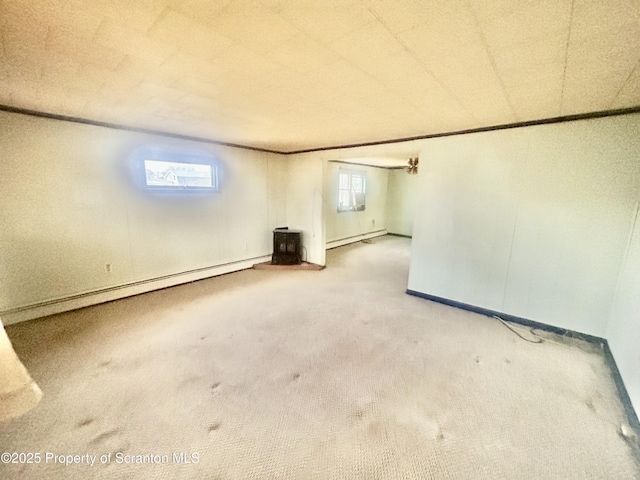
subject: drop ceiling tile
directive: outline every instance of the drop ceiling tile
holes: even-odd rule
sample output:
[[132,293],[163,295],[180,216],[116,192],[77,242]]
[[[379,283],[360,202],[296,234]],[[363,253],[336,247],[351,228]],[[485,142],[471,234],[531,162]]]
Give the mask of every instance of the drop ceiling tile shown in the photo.
[[635,30],[626,25],[616,31],[601,31],[587,39],[583,36],[573,36],[569,46],[564,86],[563,101],[563,113],[571,113],[587,111],[591,108],[604,109],[613,103],[640,59],[640,39],[640,35],[634,35]]
[[640,3],[636,0],[613,0],[607,1],[575,0],[572,27],[572,41],[575,34],[575,40],[583,40],[593,35],[605,34],[610,33],[630,25],[635,25],[636,34],[640,26]]
[[[409,114],[410,117],[413,113],[414,109],[413,105],[402,96],[393,92],[391,92],[385,95],[375,95],[364,98],[364,105],[367,105],[371,112],[384,117],[393,117],[400,120]],[[363,109],[362,105],[355,113]]]
[[520,0],[516,1],[510,0],[493,0],[489,1],[485,0],[467,0],[473,10],[476,17],[480,23],[491,23],[501,18],[510,16],[519,10],[535,7],[539,0]]
[[52,81],[56,75],[61,75],[68,81],[72,81],[78,70],[81,64],[76,57],[72,57],[64,54],[60,54],[56,52],[52,52],[41,64],[44,73],[48,76],[50,82]]
[[335,53],[323,44],[307,35],[299,32],[267,55],[267,60],[281,66],[295,71],[301,73],[320,68],[329,63],[335,59]]
[[48,90],[46,96],[50,103],[48,105],[46,111],[58,114],[72,116],[79,116],[78,112],[82,112],[88,100],[83,96],[78,95],[71,89],[67,88],[62,90],[58,93],[54,93],[50,96]]
[[86,43],[81,45],[78,51],[78,56],[77,61],[87,65],[91,65],[106,70],[115,71],[118,67],[125,59],[126,55],[120,51],[109,47],[93,43]]
[[412,102],[422,97],[431,96],[438,92],[438,95],[445,97],[449,97],[452,95],[441,86],[429,75],[425,73],[426,74],[422,74],[408,75],[396,80],[393,85],[388,87],[391,91],[398,93]]
[[46,51],[48,55],[67,56],[71,58],[77,57],[83,46],[91,43],[91,37],[86,37],[80,36],[68,28],[62,28],[55,25],[47,27],[47,35],[45,41],[45,46],[42,54]]
[[142,80],[134,77],[128,77],[121,75],[116,72],[114,72],[105,76],[105,84],[102,91],[104,95],[108,94],[113,96],[129,98],[135,96],[137,87],[141,84]]
[[637,104],[640,44],[637,0],[575,1],[569,51],[564,49],[568,35],[567,0],[480,1],[476,0],[433,1],[426,7],[415,0],[392,3],[388,0],[317,2],[309,0],[159,0],[86,2],[81,0],[0,0],[0,99],[13,105],[44,110],[146,127],[157,125],[187,134],[199,132],[225,140],[235,139],[250,144],[320,146],[477,127],[556,114],[560,95],[564,114]]
[[103,90],[103,98],[111,100],[108,104],[115,109],[112,111],[122,111],[129,117],[132,113],[142,111],[147,103],[152,97],[138,93],[135,85],[128,90],[123,90],[120,92],[110,89],[107,85]]
[[219,34],[227,37],[237,43],[260,55],[267,53],[281,45],[299,32],[296,28],[279,15],[271,12],[255,0],[237,0],[224,9],[213,19],[207,24]]
[[[217,101],[232,105],[236,108],[244,110],[251,110],[254,105],[259,105],[265,100],[265,93],[267,90],[261,82],[256,82],[245,76],[237,76],[235,82],[231,82],[231,77],[229,77],[229,83],[219,85],[221,89],[220,93],[217,98]],[[292,95],[288,97],[293,100]]]
[[517,43],[504,47],[492,49],[492,55],[498,72],[525,70],[531,66],[539,67],[548,66],[563,69],[566,55],[566,34],[561,34]]
[[301,93],[302,101],[299,103],[292,106],[279,105],[278,108],[274,109],[274,114],[277,114],[281,110],[290,110],[294,109],[300,111],[302,115],[301,118],[305,118],[309,113],[313,113],[319,109],[324,109],[336,103],[336,92],[316,83],[306,90]]
[[413,47],[417,54],[421,48],[432,48],[436,50],[443,50],[451,47],[455,49],[460,46],[478,42],[480,38],[476,30],[476,24],[471,11],[464,2],[457,0],[449,2],[437,2],[431,6],[428,19],[419,23],[415,27],[397,34],[397,38],[402,41],[405,45]]
[[221,74],[226,74],[230,72],[245,74],[255,78],[280,68],[280,66],[269,61],[267,57],[256,53],[243,45],[235,44],[210,62],[215,71]]
[[[0,92],[4,95],[8,93],[10,105],[33,110],[43,110],[42,104],[35,88],[25,88],[15,89],[10,82],[11,88],[0,88]],[[0,83],[0,87],[4,87],[1,81]]]
[[564,81],[564,65],[531,65],[520,69],[501,72],[501,77],[502,83],[508,91],[511,87],[528,87],[542,84],[547,85],[554,85],[561,89]]
[[628,76],[620,90],[617,92],[615,97],[609,108],[620,108],[640,106],[640,63],[638,63],[630,75]]
[[194,19],[177,12],[170,8],[166,8],[148,32],[147,36],[157,43],[169,46],[173,45],[196,56],[211,59],[233,46],[233,41]]
[[48,31],[48,25],[44,19],[39,16],[27,5],[23,5],[24,11],[9,7],[15,7],[15,5],[4,3],[0,5],[0,32],[3,38],[3,48],[6,56],[18,56],[25,59],[31,57],[35,51],[41,56],[45,48]]
[[488,53],[484,47],[480,35],[474,30],[468,30],[458,33],[438,27],[433,29],[431,25],[421,25],[409,31],[401,33],[400,37],[411,53],[429,73],[433,74],[437,79],[441,80],[436,73],[446,76],[450,72],[456,72],[473,69],[483,70],[492,68]]
[[576,114],[593,111],[601,111],[607,109],[615,99],[620,87],[625,82],[622,77],[616,78],[613,83],[611,76],[605,72],[581,81],[567,81],[563,92],[561,113],[564,115]]
[[345,85],[347,93],[355,98],[363,98],[375,96],[395,96],[396,94],[387,88],[375,79],[363,73],[351,78],[345,79]]
[[[587,36],[572,33],[568,51],[568,63],[587,63],[606,68],[608,64],[614,67],[620,63],[634,63],[640,59],[640,25],[627,24],[614,29],[604,31],[600,30],[599,33]],[[627,60],[622,60],[624,56]]]
[[465,110],[461,108],[449,108],[444,104],[441,108],[435,103],[430,109],[423,112],[423,117],[417,125],[421,125],[431,133],[439,133],[466,130],[483,126]]
[[187,16],[206,23],[217,17],[217,15],[233,2],[233,0],[217,0],[213,1],[207,0],[165,0],[166,5],[175,11]]
[[[315,110],[317,113],[329,116],[333,113],[334,116],[345,115],[351,115],[355,112],[362,111],[364,106],[366,108],[371,108],[370,105],[363,103],[362,98],[356,98],[347,94],[335,94],[330,103],[321,106],[317,106]],[[302,110],[298,105],[297,110]]]
[[[285,69],[280,69],[278,70],[274,70],[260,77],[257,82],[253,81],[252,83],[261,85],[266,89],[271,89],[275,88],[284,90],[295,91],[299,91],[303,92],[312,88],[317,84],[313,79],[306,75],[293,71],[289,71]],[[253,80],[248,78],[244,80],[250,82]]]
[[[165,60],[160,66],[154,67],[149,71],[145,70],[141,71],[142,78],[151,78],[157,75],[161,75],[168,79],[171,79],[172,83],[183,77],[187,76],[193,79],[206,82],[219,78],[222,74],[220,67],[212,62],[205,62],[187,52],[181,51],[175,51],[172,55]],[[131,59],[132,66],[138,63],[137,59]]]
[[[165,8],[165,2],[154,0],[103,0],[97,1],[75,0],[71,0],[70,9],[75,9],[79,8],[87,10],[90,14],[108,19],[119,24],[122,28],[130,31],[133,37],[133,33],[144,34],[151,28]],[[49,0],[37,0],[40,2],[45,2]]]
[[571,0],[541,0],[524,8],[516,10],[509,14],[481,24],[481,30],[486,41],[490,48],[494,48],[526,41],[526,39],[541,38],[558,35],[563,33],[568,34],[571,17]]
[[161,85],[151,82],[143,81],[136,87],[136,92],[149,95],[155,98],[172,103],[176,102],[187,95],[185,93],[179,90]]
[[437,87],[430,91],[424,92],[418,95],[410,95],[412,96],[403,95],[403,97],[413,105],[416,110],[420,111],[429,116],[440,115],[445,111],[449,111],[464,112],[468,118],[473,118],[464,109],[458,100],[441,87]]
[[213,113],[218,110],[216,101],[209,97],[203,97],[198,95],[188,94],[182,98],[181,103],[184,107],[184,111],[195,116],[205,116],[209,113]]
[[[5,47],[5,41],[3,33],[3,29],[4,23],[1,19],[0,22],[0,58],[2,57],[6,57],[8,54]],[[1,3],[0,5],[0,15],[2,14]]]
[[64,0],[60,1],[30,0],[30,3],[36,6],[37,11],[48,25],[63,30],[74,33],[76,36],[84,38],[92,38],[95,34],[103,18],[103,16],[87,9],[86,5],[91,3],[78,0]]
[[587,81],[591,76],[598,77],[601,75],[610,75],[613,79],[622,76],[626,78],[636,64],[640,59],[640,55],[635,55],[631,56],[623,52],[617,52],[613,51],[608,53],[602,52],[579,52],[570,48],[567,64],[566,75],[566,81],[575,81],[581,83]]
[[365,65],[359,63],[358,67],[372,77],[377,79],[380,83],[394,91],[410,92],[413,91],[418,92],[430,90],[441,85],[432,76],[428,74],[423,65],[410,53],[404,49],[386,57],[370,62]]
[[5,56],[4,55],[0,55],[0,81],[4,80],[8,80],[9,76],[10,68],[9,64]]
[[402,44],[378,21],[373,21],[353,31],[347,35],[329,44],[330,48],[349,61],[356,64],[363,58],[378,61],[393,54],[403,50]]
[[175,52],[176,48],[157,43],[141,33],[129,28],[123,26],[110,19],[105,19],[100,25],[94,39],[96,43],[119,51],[127,55],[132,58],[138,58],[155,65],[160,65]]
[[314,80],[326,90],[334,93],[334,96],[341,93],[350,94],[349,89],[346,85],[345,79],[353,78],[359,75],[364,75],[364,73],[344,59],[339,59],[320,68],[314,69],[304,74],[309,78]]
[[[508,104],[506,101],[505,92],[498,78],[492,70],[480,70],[473,69],[466,71],[463,70],[448,78],[448,83],[454,95],[463,105],[476,104],[481,104],[484,108],[494,102],[494,109],[503,112],[508,116]],[[473,77],[473,82],[468,80]]]
[[452,6],[452,2],[440,0],[438,1],[426,2],[423,0],[404,0],[400,2],[396,0],[371,0],[369,3],[369,8],[384,25],[392,32],[397,33],[405,31],[415,27],[419,24],[429,22],[434,15],[434,11],[450,8],[450,9],[463,7],[460,2],[453,2],[455,5]]
[[9,105],[17,106],[18,104],[13,98],[11,91],[8,87],[9,83],[4,77],[0,77],[0,103],[4,104]]
[[318,41],[328,44],[347,35],[362,26],[377,19],[368,9],[367,5],[359,2],[344,2],[332,1],[328,4],[325,2],[290,0],[281,3],[279,7],[280,16],[288,22]]
[[40,64],[21,62],[19,58],[14,58],[10,57],[9,69],[7,73],[7,78],[11,83],[11,89],[14,91],[20,91],[28,89],[32,85],[36,84],[41,77],[45,69]]
[[519,85],[508,88],[508,94],[512,105],[515,111],[522,120],[529,120],[559,116],[561,112],[560,110],[562,91],[562,83],[557,81],[555,78],[545,83],[541,81],[526,85]]
[[218,84],[214,82],[204,81],[194,77],[185,75],[177,78],[170,86],[174,88],[194,96],[206,98],[214,98],[219,95],[221,90]]
[[41,79],[53,87],[57,85],[63,85],[67,87],[75,82],[77,76],[81,68],[75,61],[71,61],[66,57],[58,57],[58,59],[54,58],[51,58],[52,63],[45,66],[42,70],[42,74]]
[[70,86],[72,88],[86,96],[90,99],[95,97],[99,97],[101,91],[106,82],[106,78],[96,75],[89,75],[87,70],[81,73],[83,74],[78,74]]
[[[113,70],[124,82],[137,84],[147,79],[158,77],[158,73],[161,69],[155,65],[130,56],[126,56],[121,63]],[[163,71],[164,76],[168,75],[171,72]],[[178,76],[177,73],[175,79]]]

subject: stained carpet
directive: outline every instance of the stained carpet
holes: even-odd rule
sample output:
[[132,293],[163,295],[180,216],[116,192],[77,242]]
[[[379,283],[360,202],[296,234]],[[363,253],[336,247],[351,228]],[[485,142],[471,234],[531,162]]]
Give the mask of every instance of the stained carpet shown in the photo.
[[405,295],[410,251],[408,239],[384,237],[367,244],[356,244],[328,251],[326,270],[286,272],[248,270],[12,326],[6,329],[20,357],[45,394],[40,405],[25,416],[0,426],[0,452],[40,452],[40,464],[0,464],[0,478],[39,479],[138,479],[161,478],[214,479],[640,479],[636,443],[619,432],[627,420],[600,347],[544,332],[541,344],[527,343],[494,319]]

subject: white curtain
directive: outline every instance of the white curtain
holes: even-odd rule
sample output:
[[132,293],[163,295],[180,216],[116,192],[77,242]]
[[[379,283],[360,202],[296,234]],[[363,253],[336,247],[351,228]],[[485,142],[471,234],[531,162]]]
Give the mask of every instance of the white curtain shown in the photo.
[[23,365],[18,358],[15,352],[0,320],[0,423],[23,414],[38,404],[42,396],[42,393],[37,385],[31,378]]

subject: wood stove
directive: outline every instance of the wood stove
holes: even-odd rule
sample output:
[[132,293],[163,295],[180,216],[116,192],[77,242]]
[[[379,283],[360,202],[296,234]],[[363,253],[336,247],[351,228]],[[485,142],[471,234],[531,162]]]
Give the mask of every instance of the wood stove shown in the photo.
[[291,230],[287,228],[278,228],[273,230],[273,245],[272,264],[281,265],[288,265],[301,264],[302,262],[301,247],[301,236],[302,232],[299,230]]

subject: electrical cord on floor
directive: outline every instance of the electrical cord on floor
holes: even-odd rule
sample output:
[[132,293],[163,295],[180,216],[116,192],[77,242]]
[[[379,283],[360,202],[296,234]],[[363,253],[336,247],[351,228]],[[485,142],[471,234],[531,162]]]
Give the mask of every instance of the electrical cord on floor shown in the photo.
[[509,327],[508,323],[501,318],[495,315],[492,317],[498,320],[507,328],[512,332],[523,340],[527,342],[536,344],[543,343],[543,339],[533,332],[533,328],[530,328],[529,331],[534,337],[536,337],[537,341],[531,340],[524,337],[510,326]]

